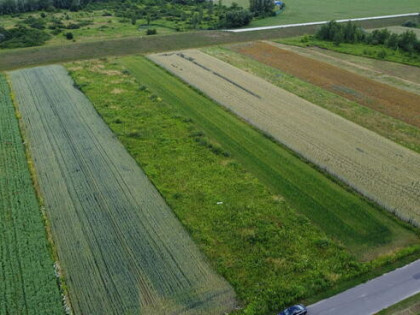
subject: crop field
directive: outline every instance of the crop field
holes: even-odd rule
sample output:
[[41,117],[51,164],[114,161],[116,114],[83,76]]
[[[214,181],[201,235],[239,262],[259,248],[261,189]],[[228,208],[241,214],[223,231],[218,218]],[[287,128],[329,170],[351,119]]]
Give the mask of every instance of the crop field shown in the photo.
[[[260,77],[276,86],[284,89],[310,102],[326,109],[379,134],[420,154],[420,129],[384,114],[361,105],[336,94],[325,90],[300,79],[283,72],[278,69],[259,62],[252,58],[238,53],[234,51],[235,46],[243,44],[234,44],[226,46],[214,46],[201,49],[202,51],[215,57],[236,67]],[[353,71],[363,71],[363,75],[379,76],[380,78],[397,79],[396,75],[402,77],[405,70],[413,70],[414,74],[417,68],[404,65],[386,62],[327,51],[333,53],[334,59],[328,61],[338,65],[343,66],[342,62]],[[313,49],[282,45],[282,47],[286,47],[293,50],[297,48],[299,53],[326,60],[329,56],[326,51],[316,55],[318,51]],[[399,81],[401,84],[406,83],[409,78],[412,83],[409,88],[415,90],[416,86],[415,80],[420,81],[420,70],[419,73],[419,78],[410,77],[403,81]],[[380,66],[387,69],[388,75],[380,73]],[[418,84],[418,89],[420,94],[420,84]],[[351,61],[347,61],[349,56]],[[372,69],[370,66],[373,61]],[[362,64],[359,59],[362,59]]]
[[60,259],[69,289],[70,300],[75,314],[105,313],[124,314],[138,313],[147,314],[172,314],[223,313],[231,310],[235,304],[235,294],[230,285],[213,271],[156,189],[102,120],[86,97],[73,86],[74,82],[62,66],[47,66],[11,72],[12,85],[18,106],[21,111],[24,128],[35,165],[38,180]]
[[[271,140],[271,136],[263,135],[224,110],[224,108],[187,87],[183,82],[166,74],[163,70],[151,65],[140,58],[124,58],[121,62],[135,75],[137,79],[151,89],[153,93],[168,101],[185,115],[197,122],[202,130],[210,137],[225,148],[276,194],[283,196],[294,208],[308,217],[315,223],[328,235],[343,244],[355,255],[361,260],[367,260],[387,252],[397,244],[410,243],[410,236],[406,234],[385,216],[383,212],[334,183],[292,154]],[[363,220],[355,219],[364,216]]]
[[292,51],[306,57],[312,58],[344,69],[380,82],[393,86],[397,88],[406,90],[420,95],[420,67],[412,66],[383,60],[379,60],[370,58],[342,53],[317,47],[302,47],[275,43],[276,46],[283,49]]
[[419,96],[369,79],[351,72],[344,70],[326,63],[302,56],[290,51],[284,50],[267,43],[257,42],[239,47],[237,51],[247,56],[249,56],[261,62],[327,90],[352,100],[360,104],[401,120],[419,128],[420,126],[420,107],[418,106]]
[[420,196],[419,192],[420,164],[420,155],[402,147],[376,134],[272,85],[265,81],[219,60],[196,50],[150,55],[152,60],[178,76],[259,129],[274,137],[278,141],[327,172],[340,179],[364,195],[406,220],[420,225]]
[[41,213],[32,183],[15,113],[10,96],[10,91],[4,76],[0,74],[0,314],[33,314],[37,313],[52,314],[63,314],[64,310],[61,303],[61,299],[54,271],[54,263],[50,255],[47,242],[47,238]]
[[[418,244],[418,237],[384,210],[377,209],[328,179],[266,137],[178,79],[143,57],[126,57],[121,59],[95,60],[77,62],[67,65],[75,81],[92,102],[97,110],[155,185],[214,267],[233,285],[244,308],[239,313],[265,314],[276,311],[320,291],[324,291],[342,281],[369,272],[385,262],[411,251],[411,245]],[[359,262],[371,259],[375,261],[366,263]],[[357,216],[364,219],[352,220]]]

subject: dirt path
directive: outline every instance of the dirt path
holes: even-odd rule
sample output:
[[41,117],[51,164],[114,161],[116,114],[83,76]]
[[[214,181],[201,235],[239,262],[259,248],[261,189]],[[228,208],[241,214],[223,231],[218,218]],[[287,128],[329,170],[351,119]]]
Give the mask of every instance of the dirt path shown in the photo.
[[237,48],[237,51],[252,58],[271,66],[332,92],[388,115],[406,122],[415,126],[420,127],[420,115],[419,96],[369,79],[365,77],[313,59],[305,57],[291,51],[285,50],[263,42],[255,42]]

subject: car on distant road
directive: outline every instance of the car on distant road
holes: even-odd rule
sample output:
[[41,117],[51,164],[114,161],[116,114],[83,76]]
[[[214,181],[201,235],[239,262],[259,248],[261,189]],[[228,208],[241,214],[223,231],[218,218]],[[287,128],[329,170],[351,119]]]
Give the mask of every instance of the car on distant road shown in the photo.
[[305,315],[307,314],[307,310],[305,306],[301,304],[300,304],[289,307],[276,315]]

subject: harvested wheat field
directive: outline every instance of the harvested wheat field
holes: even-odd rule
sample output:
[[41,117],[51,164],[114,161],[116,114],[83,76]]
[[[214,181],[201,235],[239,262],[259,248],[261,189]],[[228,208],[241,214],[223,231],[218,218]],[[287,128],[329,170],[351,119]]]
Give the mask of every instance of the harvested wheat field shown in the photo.
[[148,57],[164,67],[258,128],[271,135],[277,140],[328,172],[341,179],[361,193],[407,220],[420,224],[420,155],[415,153],[334,114],[277,87],[257,77],[201,52],[196,50],[178,52],[155,54]]
[[34,162],[41,192],[45,200],[46,211],[50,219],[59,257],[65,274],[73,309],[76,314],[220,314],[232,310],[235,302],[233,290],[226,281],[213,272],[171,210],[149,180],[102,120],[86,97],[78,90],[64,68],[60,66],[47,66],[11,72],[12,85],[22,116],[24,128]]
[[360,75],[339,68],[332,65],[299,55],[291,51],[284,50],[273,45],[262,42],[254,42],[246,45],[236,47],[235,50],[254,59],[292,75],[363,105],[408,123],[415,126],[420,127],[420,101],[418,95],[378,82],[372,80]]

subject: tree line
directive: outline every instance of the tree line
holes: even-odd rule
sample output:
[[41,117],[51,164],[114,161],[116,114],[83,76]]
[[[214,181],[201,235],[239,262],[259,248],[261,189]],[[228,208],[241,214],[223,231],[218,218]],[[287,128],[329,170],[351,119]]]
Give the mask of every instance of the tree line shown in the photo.
[[363,43],[371,45],[383,45],[386,47],[396,50],[400,50],[411,53],[420,53],[420,42],[414,32],[409,30],[400,34],[393,33],[388,30],[389,29],[375,30],[371,32],[367,32],[352,22],[342,23],[338,23],[335,21],[331,21],[328,23],[323,25],[317,32],[315,36],[317,39],[331,41],[338,45],[342,43]]

